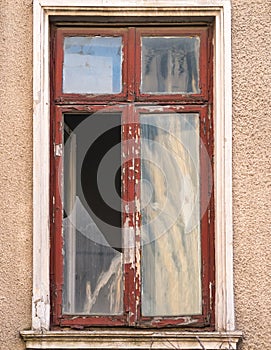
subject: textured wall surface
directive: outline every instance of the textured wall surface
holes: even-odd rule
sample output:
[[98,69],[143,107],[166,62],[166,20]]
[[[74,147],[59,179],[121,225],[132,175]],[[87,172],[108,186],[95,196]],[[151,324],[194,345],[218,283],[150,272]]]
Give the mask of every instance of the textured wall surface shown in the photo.
[[32,274],[32,174],[32,59],[32,0],[0,0],[0,45],[1,49],[0,58],[0,145],[1,149],[0,156],[0,191],[1,195],[0,208],[0,270],[0,350],[17,350],[24,349],[24,344],[19,337],[19,330],[31,327],[31,296]]
[[242,349],[255,349],[267,350],[271,349],[271,247],[270,243],[271,233],[271,147],[270,143],[271,133],[271,39],[271,2],[267,0],[232,0],[232,33],[233,47],[232,51],[233,73],[233,201],[234,223],[234,254],[235,294],[237,327],[244,332],[244,340]]
[[[242,350],[269,350],[271,346],[271,283],[270,279],[271,263],[270,241],[271,221],[271,148],[270,144],[271,128],[270,82],[271,68],[270,54],[271,40],[271,2],[267,0],[232,0],[233,76],[233,172],[234,252],[235,294],[237,328],[245,332]],[[1,0],[0,13],[0,42],[1,46],[0,65],[0,124],[1,128],[0,143],[1,148],[0,159],[0,185],[2,199],[0,203],[0,244],[1,248],[0,261],[0,349],[25,349],[19,335],[19,330],[29,329],[31,322],[32,247],[32,53],[32,0]]]

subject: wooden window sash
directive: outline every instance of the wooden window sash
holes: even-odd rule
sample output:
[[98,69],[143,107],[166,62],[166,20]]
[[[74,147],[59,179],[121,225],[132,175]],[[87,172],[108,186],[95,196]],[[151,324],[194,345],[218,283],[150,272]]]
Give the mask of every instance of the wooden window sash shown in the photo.
[[[203,245],[202,264],[204,270],[203,287],[203,316],[193,317],[193,322],[187,322],[187,317],[170,317],[150,318],[141,316],[140,301],[141,296],[140,289],[135,287],[140,285],[140,263],[137,259],[140,242],[140,214],[135,207],[132,221],[133,225],[125,227],[125,218],[123,218],[123,235],[127,231],[133,231],[136,250],[133,260],[127,258],[130,254],[124,254],[124,268],[125,290],[129,292],[124,295],[124,314],[120,316],[94,316],[78,317],[67,315],[62,315],[61,305],[62,305],[63,264],[62,259],[62,214],[61,199],[57,194],[59,190],[58,185],[54,178],[59,173],[61,166],[61,157],[54,157],[54,147],[51,147],[51,212],[52,216],[51,231],[52,250],[51,259],[51,272],[52,320],[53,327],[58,326],[66,326],[78,328],[92,326],[113,326],[134,325],[145,327],[187,326],[212,328],[214,323],[214,309],[213,305],[214,295],[214,241],[213,193],[211,197],[210,206],[202,217],[201,225],[208,227],[208,237],[206,238],[206,231],[202,227],[201,232]],[[213,156],[213,145],[211,115],[211,104],[203,103],[202,95],[191,100],[191,96],[174,96],[175,102],[171,95],[156,95],[147,100],[138,90],[139,83],[140,65],[134,65],[138,58],[139,50],[134,51],[134,45],[142,33],[147,34],[152,30],[136,29],[139,33],[137,37],[134,28],[129,28],[127,31],[120,30],[128,45],[124,57],[129,57],[129,64],[124,65],[124,71],[128,73],[123,73],[126,98],[128,104],[121,102],[124,125],[122,138],[123,142],[129,137],[133,140],[139,136],[138,131],[139,126],[138,113],[134,111],[134,106],[129,104],[137,99],[142,101],[141,104],[154,104],[155,99],[163,104],[168,103],[168,107],[164,106],[163,111],[176,111],[179,107],[174,105],[181,105],[181,113],[200,111],[201,118],[200,137],[204,139],[204,143],[208,150],[211,160]],[[63,113],[80,113],[95,112],[109,106],[104,104],[105,100],[109,102],[117,109],[123,96],[91,96],[72,95],[63,97],[59,95],[62,78],[62,66],[63,56],[57,54],[56,63],[52,65],[56,68],[54,78],[56,82],[57,88],[53,95],[51,133],[51,144],[62,144],[62,129],[63,124],[62,117]],[[58,51],[62,52],[59,42],[63,42],[63,37],[66,33],[81,35],[80,30],[74,29],[57,29],[56,41],[53,45],[53,52]],[[140,193],[140,179],[135,177],[138,181],[133,183],[126,178],[126,186],[128,192],[122,193],[123,199],[128,199],[132,193],[133,198]],[[212,173],[210,178],[201,185],[201,195],[205,195],[212,187]],[[96,34],[95,29],[83,29],[84,33]],[[115,30],[106,29],[102,34],[111,35]],[[140,160],[138,157],[135,161],[135,166],[140,167]],[[210,52],[206,48],[205,56],[209,58]],[[208,78],[206,74],[206,85],[210,91]],[[131,164],[127,163],[125,165],[127,173]],[[128,127],[132,127],[132,133],[128,133]],[[168,33],[162,29],[160,35]],[[208,139],[204,136],[208,128]],[[185,105],[193,100],[193,105]],[[137,67],[135,73],[132,67]],[[208,189],[204,188],[205,183]]]

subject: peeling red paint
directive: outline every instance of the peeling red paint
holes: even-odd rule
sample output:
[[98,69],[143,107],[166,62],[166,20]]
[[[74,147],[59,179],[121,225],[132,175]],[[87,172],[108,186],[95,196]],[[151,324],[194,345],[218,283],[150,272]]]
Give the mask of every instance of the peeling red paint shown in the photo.
[[[51,69],[52,73],[51,116],[51,144],[62,144],[62,113],[92,113],[103,110],[122,112],[122,170],[121,174],[122,186],[122,218],[124,241],[124,315],[104,316],[87,316],[62,315],[62,306],[63,266],[62,251],[63,244],[62,229],[62,207],[59,184],[55,174],[60,174],[62,167],[62,157],[55,157],[51,146],[51,206],[50,211],[52,216],[51,229],[51,280],[52,322],[53,326],[68,327],[80,329],[92,326],[122,326],[126,325],[141,327],[199,327],[212,328],[214,324],[214,287],[209,288],[210,284],[215,287],[214,274],[214,217],[213,174],[208,174],[206,160],[202,152],[201,157],[201,172],[206,175],[201,177],[201,197],[203,201],[211,192],[211,200],[207,211],[202,212],[201,229],[202,251],[202,271],[203,311],[201,315],[187,317],[142,317],[141,312],[141,244],[140,179],[141,175],[140,146],[140,130],[139,113],[163,113],[172,112],[199,113],[201,122],[200,127],[200,135],[208,152],[209,158],[213,159],[212,95],[212,94],[212,40],[211,29],[206,27],[160,28],[120,28],[106,29],[98,28],[99,35],[118,35],[123,37],[123,66],[122,70],[123,88],[120,94],[108,95],[64,94],[62,88],[63,36],[97,34],[97,30],[92,28],[59,28],[52,31],[52,52]],[[199,35],[201,39],[200,52],[200,76],[199,83],[201,91],[199,94],[144,94],[140,93],[141,69],[141,35]]]

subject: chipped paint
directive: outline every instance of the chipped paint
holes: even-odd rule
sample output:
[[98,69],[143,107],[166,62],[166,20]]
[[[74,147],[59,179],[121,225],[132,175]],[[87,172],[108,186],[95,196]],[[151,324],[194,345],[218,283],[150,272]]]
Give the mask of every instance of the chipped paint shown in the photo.
[[124,223],[123,231],[124,241],[124,248],[125,246],[124,253],[124,263],[126,264],[135,262],[134,261],[134,252],[135,242],[134,233],[134,229],[131,225],[130,219],[128,216],[126,220]]
[[47,326],[45,322],[49,316],[50,312],[50,307],[49,296],[47,296],[46,300],[41,299],[33,300],[33,307],[34,305],[33,312],[33,324],[32,326],[33,330],[47,330]]
[[125,213],[129,213],[129,205],[127,203],[125,206]]
[[[126,82],[128,89],[128,95],[123,96],[126,102],[138,100],[142,105],[130,103],[126,104],[122,111],[122,173],[122,209],[123,213],[122,220],[123,229],[124,263],[124,279],[125,287],[124,304],[127,320],[122,319],[123,324],[148,326],[148,320],[142,317],[140,308],[141,298],[141,240],[140,185],[141,168],[140,161],[140,125],[139,116],[141,112],[154,113],[166,113],[185,109],[191,111],[191,106],[176,106],[173,100],[174,96],[150,96],[150,101],[154,101],[152,107],[141,102],[147,97],[139,94],[141,92],[136,90],[137,78],[137,74],[134,78],[134,68],[128,67],[128,79]],[[119,110],[117,105],[119,96],[115,96],[113,101],[110,96],[97,96],[97,101],[95,101],[95,96],[65,96],[65,100],[57,102],[60,111],[65,113],[77,108],[81,112],[85,112],[90,108],[95,108],[90,106],[93,101],[101,104],[101,100],[114,104],[115,110]],[[110,324],[119,325],[120,320],[116,317],[104,317],[96,316],[92,318],[84,317],[71,319],[70,315],[61,315],[61,295],[58,301],[59,307],[58,320],[61,325],[69,325],[75,327],[80,327],[84,324]],[[193,322],[200,324],[198,317],[191,319],[186,318],[168,319],[162,317],[158,318],[154,318],[151,324],[158,327],[171,325],[187,324]],[[128,42],[128,55],[134,57],[135,49],[137,43],[135,38],[129,36],[133,32],[141,29],[129,28],[129,34],[127,38]],[[199,110],[201,101],[196,101],[196,96],[192,97],[182,96],[182,100],[178,100],[177,102],[186,104],[194,99],[198,104],[192,108]],[[82,104],[78,107],[66,106],[61,105],[65,102]],[[163,105],[159,106],[155,105],[158,100],[162,102],[166,100],[169,105]],[[63,32],[67,34],[67,30],[62,28]],[[61,289],[62,286],[59,278],[59,286]],[[58,277],[62,269],[58,269]],[[59,245],[64,243],[59,239]],[[59,61],[59,68],[63,63]]]

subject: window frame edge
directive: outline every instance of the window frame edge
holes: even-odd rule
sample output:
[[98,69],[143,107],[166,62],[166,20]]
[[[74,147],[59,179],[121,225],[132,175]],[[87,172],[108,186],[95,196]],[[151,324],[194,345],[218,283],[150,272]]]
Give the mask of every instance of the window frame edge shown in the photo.
[[49,205],[49,171],[50,167],[49,152],[50,99],[49,64],[49,17],[63,14],[72,16],[81,15],[85,13],[104,14],[104,11],[126,16],[127,14],[139,16],[145,12],[149,16],[159,13],[169,14],[170,9],[180,16],[198,15],[203,16],[211,16],[215,17],[214,88],[215,156],[214,162],[215,176],[215,210],[216,214],[215,227],[216,288],[216,331],[235,331],[233,289],[232,212],[232,126],[231,122],[232,108],[231,63],[231,9],[230,0],[211,1],[207,0],[188,0],[181,3],[175,0],[165,1],[167,0],[149,1],[148,6],[144,0],[137,1],[129,0],[124,1],[113,0],[110,5],[104,5],[103,1],[81,0],[80,2],[73,0],[35,0],[33,6],[33,55],[34,59],[33,84],[33,288],[32,311],[32,330],[37,331],[50,330],[50,324],[49,249],[49,224],[50,220]]

